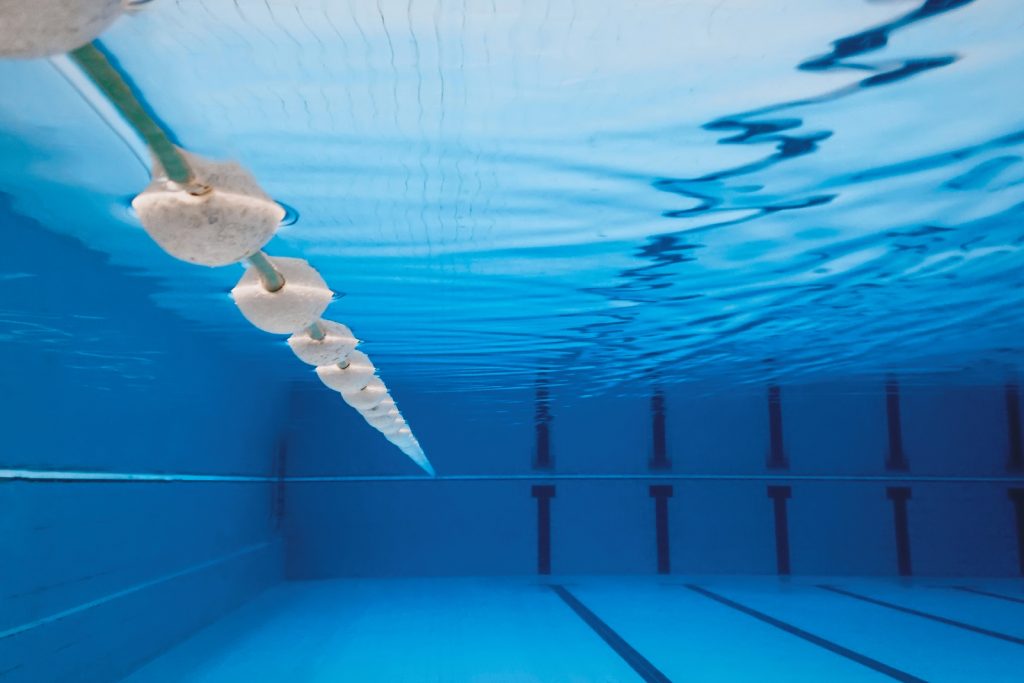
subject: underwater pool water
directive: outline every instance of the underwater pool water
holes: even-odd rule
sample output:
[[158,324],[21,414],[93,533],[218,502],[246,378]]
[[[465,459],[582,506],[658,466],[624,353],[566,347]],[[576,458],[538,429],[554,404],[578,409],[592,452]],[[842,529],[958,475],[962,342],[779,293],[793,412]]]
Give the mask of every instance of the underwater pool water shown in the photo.
[[[101,39],[175,138],[202,155],[243,160],[273,197],[300,216],[271,243],[278,253],[309,258],[344,297],[334,305],[394,373],[456,391],[530,384],[537,367],[574,371],[573,381],[611,391],[633,378],[664,372],[755,381],[774,375],[810,378],[898,370],[920,373],[998,373],[1019,363],[1021,148],[1019,7],[1013,2],[642,2],[595,9],[569,2],[460,3],[440,2],[158,3],[115,24]],[[244,324],[221,295],[238,279],[234,268],[196,274],[152,248],[125,205],[148,179],[148,154],[123,140],[49,61],[7,61],[0,66],[7,92],[0,113],[4,134],[3,179],[15,209],[108,255],[114,264],[159,280],[158,303],[227,337],[241,337]],[[269,359],[281,349],[259,349]]]
[[[365,681],[1016,681],[1024,663],[1024,441],[1020,400],[1024,296],[1024,6],[1012,0],[677,0],[587,3],[576,0],[152,0],[121,16],[82,51],[0,60],[0,435],[0,681],[352,680]],[[208,268],[175,259],[149,236],[136,198],[177,152],[158,151],[162,139],[206,160],[238,161],[274,202],[248,214],[285,215],[264,252],[309,261],[335,295],[323,312],[277,336],[255,329],[238,310],[240,263]],[[314,335],[319,318],[349,325],[412,431],[396,437],[362,383],[342,400],[288,347],[287,334]],[[0,0],[0,38],[5,20],[29,5]]]

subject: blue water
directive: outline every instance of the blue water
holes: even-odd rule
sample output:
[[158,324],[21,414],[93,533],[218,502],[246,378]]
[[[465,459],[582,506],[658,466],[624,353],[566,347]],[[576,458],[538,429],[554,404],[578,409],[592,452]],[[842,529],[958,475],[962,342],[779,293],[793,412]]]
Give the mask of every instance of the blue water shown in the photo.
[[451,0],[155,0],[113,24],[97,42],[166,134],[192,154],[242,163],[288,214],[266,252],[309,260],[336,294],[324,317],[352,327],[440,475],[430,480],[293,356],[284,339],[248,325],[229,296],[244,267],[204,268],[170,258],[144,232],[130,202],[150,182],[150,150],[67,55],[0,64],[0,682],[316,680],[393,681],[1017,681],[1023,662],[1024,491],[1020,368],[1024,360],[1024,5],[1013,0],[688,1],[615,3]]
[[[298,211],[299,219],[270,244],[271,253],[304,256],[344,295],[329,311],[355,329],[390,376],[452,390],[523,386],[542,368],[602,391],[619,390],[638,375],[735,376],[739,381],[887,372],[998,375],[1020,363],[1020,206],[1022,195],[1019,5],[993,2],[850,2],[838,7],[809,1],[759,7],[717,2],[611,7],[598,12],[570,3],[521,2],[501,8],[453,3],[160,3],[114,26],[102,39],[177,139],[202,155],[243,160],[273,197]],[[145,153],[124,142],[46,60],[0,64],[4,87],[19,94],[0,105],[4,186],[19,211],[108,255],[113,263],[160,280],[157,302],[246,346],[251,332],[222,295],[239,276],[234,268],[201,273],[174,263],[145,240],[125,205],[149,179]],[[274,346],[254,350],[270,364],[283,352]]]

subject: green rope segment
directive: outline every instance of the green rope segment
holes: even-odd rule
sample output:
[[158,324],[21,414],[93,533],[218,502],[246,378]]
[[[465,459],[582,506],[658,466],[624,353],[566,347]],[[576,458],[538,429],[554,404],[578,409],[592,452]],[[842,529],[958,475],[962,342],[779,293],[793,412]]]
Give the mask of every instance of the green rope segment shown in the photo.
[[[116,67],[110,63],[105,54],[93,42],[71,52],[70,56],[144,141],[165,171],[170,180],[183,185],[190,184],[194,179],[190,166],[181,151],[171,140],[164,129],[147,111]],[[258,252],[247,259],[257,271],[264,286],[268,291],[276,292],[284,286],[285,280],[266,254]],[[323,334],[322,329],[317,326],[312,332]]]
[[119,72],[96,46],[90,43],[71,52],[70,56],[142,138],[168,175],[169,179],[180,184],[188,184],[193,178],[190,167],[178,148],[170,139],[165,131],[146,110]]
[[268,256],[263,251],[259,251],[248,257],[247,261],[256,271],[265,289],[270,292],[278,292],[285,284],[285,280],[283,276],[276,268]]

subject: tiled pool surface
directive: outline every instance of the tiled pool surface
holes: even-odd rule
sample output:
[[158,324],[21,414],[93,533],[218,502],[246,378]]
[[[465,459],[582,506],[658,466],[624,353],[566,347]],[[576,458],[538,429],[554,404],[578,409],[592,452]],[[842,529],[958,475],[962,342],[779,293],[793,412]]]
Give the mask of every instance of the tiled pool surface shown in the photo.
[[934,681],[939,682],[1020,681],[1024,667],[1024,582],[1013,580],[830,578],[627,577],[553,577],[535,578],[356,579],[281,583],[139,669],[127,680],[133,683],[172,681],[223,682],[244,681],[478,681],[483,682],[558,681]]

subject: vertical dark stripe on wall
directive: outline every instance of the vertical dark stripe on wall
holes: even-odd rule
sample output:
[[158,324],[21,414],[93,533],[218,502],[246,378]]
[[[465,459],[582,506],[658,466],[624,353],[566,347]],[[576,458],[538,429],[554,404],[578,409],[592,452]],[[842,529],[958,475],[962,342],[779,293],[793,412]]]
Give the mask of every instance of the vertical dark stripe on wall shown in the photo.
[[652,454],[648,467],[653,470],[671,470],[671,463],[668,457],[667,448],[665,402],[664,393],[659,389],[652,394],[651,401],[652,431]]
[[907,471],[909,467],[903,448],[902,431],[900,407],[900,386],[898,380],[893,377],[889,377],[885,384],[888,440],[888,452],[886,462],[886,470]]
[[771,469],[788,469],[788,461],[784,452],[781,398],[781,388],[776,385],[769,385],[768,391],[769,431],[770,436],[769,455],[766,466]]
[[1008,383],[1005,388],[1005,400],[1007,420],[1009,450],[1008,457],[1008,470],[1013,471],[1019,471],[1024,470],[1024,448],[1022,448],[1021,416],[1020,412],[1019,387],[1016,383]]
[[532,496],[537,499],[538,508],[537,525],[538,551],[538,573],[542,575],[549,575],[551,571],[551,512],[550,501],[555,495],[555,485],[533,485],[531,492]]
[[546,379],[540,378],[537,383],[535,403],[535,430],[536,436],[535,455],[533,465],[534,469],[549,470],[553,468],[553,460],[550,447],[550,426],[551,418],[548,387]]
[[790,555],[790,549],[788,533],[788,524],[787,501],[791,496],[791,486],[767,486],[768,497],[773,500],[774,516],[774,527],[776,547],[777,571],[778,575],[787,575],[791,574]]
[[655,531],[657,554],[657,574],[670,574],[670,567],[669,523],[668,516],[668,499],[673,496],[673,487],[669,485],[651,485],[650,490],[650,496],[655,500]]
[[274,488],[273,511],[274,529],[278,531],[281,529],[285,512],[285,481],[287,470],[287,448],[286,443],[282,441],[279,445],[276,456],[275,467],[275,474],[276,482]]
[[898,572],[900,576],[912,576],[910,540],[908,518],[908,507],[907,502],[911,497],[911,489],[907,487],[887,487],[886,494],[893,504],[895,534]]
[[1008,492],[1014,508],[1016,523],[1016,532],[1018,551],[1019,573],[1024,577],[1024,488],[1011,488]]

